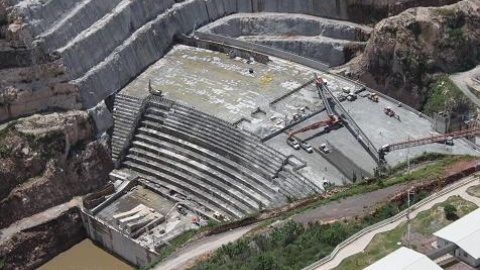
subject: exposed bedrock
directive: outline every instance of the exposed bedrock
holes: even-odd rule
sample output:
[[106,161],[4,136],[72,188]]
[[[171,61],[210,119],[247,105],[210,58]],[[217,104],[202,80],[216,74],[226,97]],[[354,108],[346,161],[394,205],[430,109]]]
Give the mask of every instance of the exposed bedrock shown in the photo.
[[480,0],[465,0],[456,4],[439,8],[418,8],[410,9],[397,16],[391,17],[382,21],[376,25],[363,55],[353,62],[353,73],[372,86],[381,90],[387,94],[420,109],[429,95],[429,86],[434,80],[436,74],[464,71],[472,68],[480,63]]
[[[225,17],[203,27],[198,30],[219,35],[237,38],[273,47],[309,58],[325,62],[332,66],[340,65],[349,60],[346,56],[350,56],[353,47],[360,50],[364,47],[365,43],[369,36],[371,31],[370,27],[348,22],[322,18],[308,15],[296,14],[274,13],[258,13],[256,14],[236,14]],[[344,52],[348,47],[351,50],[349,55]]]
[[81,218],[76,208],[72,208],[63,212],[57,217],[39,225],[26,229],[16,233],[8,240],[0,244],[0,258],[2,258],[2,269],[7,270],[15,270],[19,269],[26,270],[35,269],[58,254],[68,249],[86,237],[86,234],[82,224]]
[[0,190],[0,228],[5,227],[15,221],[69,200],[74,196],[79,196],[94,190],[108,181],[108,174],[112,168],[107,138],[92,139],[96,131],[91,118],[86,111],[72,111],[67,113],[47,115],[43,116],[37,115],[23,119],[1,131],[0,136],[0,177],[1,181]]
[[[120,89],[149,65],[164,55],[171,45],[176,34],[184,34],[227,15],[235,13],[273,12],[299,13],[345,20],[356,18],[355,21],[364,22],[372,16],[370,10],[389,8],[399,1],[388,0],[382,1],[334,0],[200,0],[167,0],[163,1],[147,0],[106,0],[102,1],[86,0],[63,1],[59,0],[42,1],[22,0],[0,0],[0,11],[0,18],[6,17],[9,24],[8,34],[12,25],[15,33],[10,40],[12,46],[29,48],[32,43],[47,53],[55,53],[61,56],[69,78],[78,90],[65,93],[65,97],[72,105],[68,107],[61,104],[60,108],[69,109],[77,109],[78,99],[82,108],[90,108]],[[407,0],[400,1],[401,5],[414,5],[429,2],[428,4],[440,4],[448,1],[436,1]],[[360,11],[359,7],[366,8],[363,20],[352,16]],[[44,104],[38,110],[55,107],[55,104]],[[8,116],[25,115],[33,112],[29,111]],[[55,99],[56,95],[52,94],[49,98]],[[384,12],[377,17],[386,16]],[[67,98],[71,94],[75,98]],[[36,95],[33,91],[28,94]]]

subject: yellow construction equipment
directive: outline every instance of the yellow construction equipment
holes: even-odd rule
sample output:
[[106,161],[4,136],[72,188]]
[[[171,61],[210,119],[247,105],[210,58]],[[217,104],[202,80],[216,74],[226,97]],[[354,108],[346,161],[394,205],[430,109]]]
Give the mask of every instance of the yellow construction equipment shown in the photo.
[[375,93],[371,93],[368,95],[368,99],[369,99],[374,102],[379,102],[379,99],[377,94]]

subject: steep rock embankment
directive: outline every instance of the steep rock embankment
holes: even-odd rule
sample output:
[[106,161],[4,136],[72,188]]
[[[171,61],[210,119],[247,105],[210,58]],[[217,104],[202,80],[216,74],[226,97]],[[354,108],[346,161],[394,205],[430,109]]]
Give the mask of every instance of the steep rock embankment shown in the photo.
[[31,228],[26,229],[15,234],[8,240],[0,246],[0,255],[1,269],[8,270],[16,270],[20,269],[24,270],[35,269],[45,262],[51,259],[58,254],[68,249],[86,237],[80,216],[75,208],[71,208],[63,213],[57,218]]
[[470,69],[480,62],[480,0],[465,0],[456,4],[438,8],[418,8],[410,9],[396,16],[384,20],[377,24],[362,56],[355,60],[353,64],[354,75],[376,88],[380,89],[385,93],[417,108],[421,108],[426,101],[429,94],[429,87],[433,82],[437,73],[450,73]]
[[[149,65],[160,58],[171,46],[175,35],[188,33],[197,28],[230,14],[238,13],[276,12],[305,14],[364,23],[383,18],[411,6],[424,5],[437,5],[454,2],[458,0],[385,0],[381,1],[339,0],[213,0],[158,1],[154,0],[113,0],[95,1],[87,0],[53,1],[0,0],[0,19],[7,22],[6,34],[10,36],[8,40],[10,47],[2,57],[8,61],[0,61],[5,63],[22,59],[15,67],[39,66],[39,59],[45,58],[47,63],[53,63],[57,69],[64,69],[66,76],[61,76],[57,73],[48,77],[39,76],[40,83],[36,83],[37,77],[32,82],[33,86],[7,82],[0,90],[7,93],[6,101],[0,109],[0,121],[41,111],[51,111],[57,108],[67,109],[92,108],[120,89]],[[303,47],[293,40],[284,47],[315,52],[312,46]],[[359,47],[349,46],[350,55]],[[264,41],[270,44],[282,44],[275,40]],[[20,82],[24,79],[20,78],[15,82]],[[27,105],[22,108],[22,102]]]
[[337,66],[343,64],[349,60],[349,56],[354,54],[358,51],[362,51],[372,29],[366,26],[343,21],[321,18],[313,16],[297,14],[273,13],[257,13],[255,14],[236,14],[227,16],[201,28],[197,31],[212,33],[218,35],[227,36],[265,45],[271,47],[296,54],[308,58],[324,62],[331,66]]
[[0,177],[1,181],[0,190],[0,228],[5,227],[15,221],[39,212],[77,196],[85,194],[107,182],[109,173],[112,167],[107,139],[103,138],[92,140],[96,131],[87,112],[79,111],[73,111],[62,114],[52,114],[44,116],[36,115],[19,121],[0,131]]

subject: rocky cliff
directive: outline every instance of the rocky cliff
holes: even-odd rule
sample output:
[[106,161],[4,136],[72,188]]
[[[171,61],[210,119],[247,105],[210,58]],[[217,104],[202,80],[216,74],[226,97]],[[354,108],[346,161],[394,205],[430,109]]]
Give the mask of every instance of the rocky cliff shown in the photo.
[[6,242],[0,245],[0,268],[6,270],[28,270],[37,268],[45,262],[53,258],[55,255],[68,249],[86,237],[85,231],[82,225],[81,219],[75,208],[71,208],[63,213],[57,218],[28,229],[26,229],[15,234]]
[[[164,1],[146,0],[107,0],[101,1],[81,0],[59,1],[0,0],[0,33],[0,44],[6,44],[0,47],[0,63],[10,63],[0,69],[18,75],[0,84],[0,121],[43,111],[54,111],[58,109],[82,109],[92,108],[120,89],[149,65],[163,56],[172,44],[175,35],[188,33],[201,26],[233,13],[277,12],[306,14],[316,16],[367,23],[381,19],[411,6],[426,5],[438,5],[455,2],[458,0],[367,0],[217,0],[168,0]],[[293,45],[303,50],[303,46]]]
[[420,109],[427,101],[431,85],[438,74],[462,71],[472,68],[480,62],[480,0],[465,0],[449,6],[434,8],[418,8],[410,9],[396,16],[385,19],[376,25],[364,53],[353,64],[354,75],[358,76],[372,86],[381,89],[387,94]]
[[83,195],[102,185],[108,181],[108,174],[112,168],[108,143],[105,137],[94,139],[95,131],[90,115],[83,111],[72,111],[65,113],[42,116],[37,115],[12,123],[6,128],[0,131],[0,217],[0,228],[5,227],[15,221],[69,200],[74,196]]

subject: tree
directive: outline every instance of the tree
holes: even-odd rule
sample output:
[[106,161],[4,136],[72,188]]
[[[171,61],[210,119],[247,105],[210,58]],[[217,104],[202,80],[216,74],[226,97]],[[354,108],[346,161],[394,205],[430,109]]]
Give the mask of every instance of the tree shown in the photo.
[[445,216],[447,220],[457,220],[459,218],[457,214],[457,210],[455,206],[451,204],[448,204],[444,206],[444,208]]

